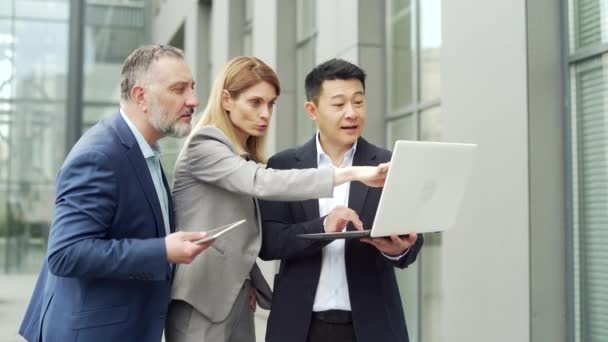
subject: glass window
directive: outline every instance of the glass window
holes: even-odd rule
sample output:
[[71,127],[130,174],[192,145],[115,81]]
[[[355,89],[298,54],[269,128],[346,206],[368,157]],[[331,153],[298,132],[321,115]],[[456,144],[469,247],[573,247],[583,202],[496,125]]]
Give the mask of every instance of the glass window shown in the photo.
[[55,177],[65,156],[66,118],[65,98],[67,74],[68,34],[67,18],[69,7],[67,0],[45,1],[2,1],[2,11],[9,9],[16,12],[16,16],[5,17],[0,22],[0,166],[0,189],[2,193],[0,200],[0,240],[2,247],[0,261],[3,272],[37,272],[43,259],[53,207]]
[[316,25],[315,21],[316,17],[315,8],[315,1],[305,0],[297,0],[297,39],[300,41],[305,39],[309,37],[315,33],[315,29]]
[[5,1],[0,1],[0,17],[4,17],[4,16],[8,17],[12,16],[13,12],[13,1],[15,0],[3,0]]
[[[37,272],[43,259],[53,209],[55,180],[59,169],[65,157],[66,143],[66,84],[68,77],[68,36],[69,0],[2,0],[0,7],[0,18],[10,6],[15,5],[16,17],[5,17],[0,22],[0,255],[0,266],[3,272]],[[137,0],[112,1],[112,7],[105,1],[91,12],[87,6],[87,31],[85,35],[85,93],[91,103],[86,103],[82,111],[84,127],[118,109],[118,84],[122,62],[134,47],[142,42],[142,34],[133,32],[143,29],[143,1],[139,1],[140,7],[136,6]],[[134,9],[140,12],[139,16],[134,13]]]
[[572,100],[574,105],[572,133],[576,148],[573,168],[576,172],[577,181],[573,181],[573,192],[576,198],[573,207],[575,213],[573,225],[574,245],[574,284],[575,296],[574,300],[576,313],[575,318],[576,329],[581,341],[601,341],[608,340],[608,298],[604,289],[608,288],[608,258],[608,244],[603,242],[608,240],[608,230],[606,224],[608,217],[608,163],[608,54],[594,58],[580,63],[572,67]]
[[12,20],[0,20],[0,99],[6,99],[14,96],[14,80],[15,74],[13,45],[15,41],[12,31]]
[[7,167],[0,180],[6,192],[6,199],[2,206],[6,209],[0,219],[0,225],[4,225],[7,242],[5,260],[5,271],[35,272],[40,264],[48,235],[48,229],[52,215],[55,177],[64,157],[65,135],[65,106],[61,103],[53,103],[22,101],[9,107],[4,116],[11,118],[2,125],[3,138],[2,149],[8,150]]
[[132,51],[143,43],[144,38],[142,29],[122,28],[107,26],[86,26],[85,36],[84,91],[85,100],[90,101],[106,101],[110,99],[113,101],[118,101],[121,69],[123,62]]
[[144,26],[144,14],[142,10],[144,4],[144,0],[136,0],[126,1],[118,0],[110,1],[88,0],[86,7],[86,21],[87,25],[110,26],[128,28],[140,28]]
[[94,54],[95,61],[102,63],[107,63],[122,64],[127,56],[137,47],[143,44],[144,38],[143,26],[139,28],[126,28],[108,25],[106,26],[86,26],[86,44],[87,52]]
[[246,23],[251,23],[253,20],[254,4],[254,0],[243,0],[244,2],[244,18]]
[[54,20],[67,21],[69,17],[69,0],[16,0],[15,7],[16,17],[21,18],[32,18],[48,20]]
[[252,35],[254,12],[254,0],[243,0],[243,12],[242,43],[242,55],[253,55],[253,33]]
[[[64,22],[51,22],[16,20],[15,25],[16,36],[15,43],[15,52],[14,65],[16,72],[14,96],[18,98],[53,99],[65,99],[67,83],[68,43],[68,24]],[[58,39],[58,37],[66,37],[66,39]]]
[[296,112],[297,118],[296,122],[297,126],[297,143],[303,143],[309,140],[315,130],[315,123],[310,118],[304,109],[304,104],[306,101],[305,88],[304,84],[306,75],[314,68],[314,52],[313,41],[310,41],[296,50],[296,65],[297,69],[296,86]]
[[396,140],[417,140],[417,123],[416,116],[412,114],[401,118],[388,121],[387,126],[387,147],[392,148]]
[[99,121],[119,111],[120,106],[118,102],[113,105],[93,105],[89,104],[85,105],[83,112],[82,125],[83,125],[82,130],[83,132],[94,125]]
[[[419,301],[419,283],[418,279],[419,269],[419,261],[402,270],[395,269],[395,273],[399,287],[405,316],[407,320],[409,336],[411,341],[418,341],[418,334],[419,316],[418,311],[420,306]],[[392,120],[387,123],[387,146],[392,149],[396,140],[417,140],[417,129],[416,116],[412,114],[398,119]]]
[[[83,131],[87,129],[103,118],[115,113],[119,107],[118,102],[120,98],[120,77],[123,62],[133,50],[144,43],[143,18],[143,1],[133,2],[128,6],[117,3],[102,4],[90,1],[87,5],[87,12],[85,32],[84,81],[84,115],[82,121]],[[171,41],[175,47],[175,42],[183,41],[183,24]]]
[[122,64],[114,63],[95,63],[85,62],[84,77],[84,97],[85,101],[118,101],[120,97],[120,79]]
[[582,48],[608,42],[608,1],[604,0],[570,0],[570,20],[571,18],[570,34],[574,41],[571,41],[570,47],[572,51]]
[[[387,107],[386,129],[387,147],[392,148],[395,139],[441,141],[440,78],[441,19],[441,0],[388,0],[387,5],[386,24],[387,50],[386,74],[387,80]],[[437,269],[441,269],[441,236],[428,240],[417,262],[411,270],[397,272],[397,278],[408,321],[409,334],[412,342],[424,341],[428,336],[432,341],[435,321],[431,316],[438,312],[436,301],[440,293]]]
[[253,53],[252,48],[253,50],[253,40],[252,33],[253,32],[249,31],[243,35],[243,54],[246,55],[252,55]]
[[435,107],[427,109],[421,112],[420,117],[420,140],[427,141],[441,141],[441,129],[442,125],[441,120],[441,112],[440,107]]
[[571,104],[569,153],[572,163],[570,171],[571,215],[572,243],[571,248],[572,276],[569,297],[574,319],[574,342],[608,341],[608,297],[605,290],[608,286],[608,262],[606,257],[608,253],[608,229],[606,229],[608,201],[608,113],[608,52],[605,48],[608,38],[608,0],[562,0],[568,3],[568,39],[570,55],[568,59],[568,65],[570,72],[569,87]]
[[414,102],[415,94],[415,47],[414,24],[412,14],[414,6],[411,1],[403,1],[398,3],[391,2],[394,6],[391,7],[388,32],[389,40],[388,63],[389,71],[387,75],[389,80],[389,112],[394,113],[400,112],[406,107]]
[[420,27],[420,98],[422,102],[433,100],[440,97],[440,57],[441,35],[441,16],[436,15],[441,12],[441,0],[425,0],[420,2]]
[[309,140],[316,131],[316,125],[309,117],[303,108],[306,101],[305,86],[305,81],[306,75],[315,67],[316,39],[316,25],[315,16],[316,1],[310,0],[298,0],[296,9],[297,13],[296,18],[297,35],[296,50],[296,95],[294,98],[296,102],[295,106],[296,110],[296,143],[300,144]]
[[13,118],[14,109],[14,105],[10,103],[0,101],[0,163],[3,167],[0,168],[0,184],[2,184],[2,181],[8,179],[9,162],[10,152],[10,136],[11,122]]
[[172,185],[173,183],[173,174],[175,166],[176,161],[179,153],[184,143],[186,138],[166,138],[159,141],[161,156],[160,156],[162,167],[167,178],[169,184]]
[[14,106],[14,112],[10,126],[10,148],[12,180],[26,181],[36,183],[41,181],[54,183],[57,171],[64,157],[65,135],[65,105],[61,102],[54,103],[45,102],[17,101]]

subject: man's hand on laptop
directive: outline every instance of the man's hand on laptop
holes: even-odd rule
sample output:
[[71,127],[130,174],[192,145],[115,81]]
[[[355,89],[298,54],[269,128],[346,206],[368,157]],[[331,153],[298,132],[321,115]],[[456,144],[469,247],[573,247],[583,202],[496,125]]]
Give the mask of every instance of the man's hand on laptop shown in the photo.
[[387,237],[371,238],[361,238],[361,241],[372,245],[385,254],[394,257],[402,255],[416,242],[417,238],[417,233],[412,232],[406,235],[392,235]]
[[324,226],[325,232],[341,232],[346,226],[351,221],[357,230],[363,230],[363,225],[356,212],[353,210],[344,206],[336,206],[326,217],[324,221]]

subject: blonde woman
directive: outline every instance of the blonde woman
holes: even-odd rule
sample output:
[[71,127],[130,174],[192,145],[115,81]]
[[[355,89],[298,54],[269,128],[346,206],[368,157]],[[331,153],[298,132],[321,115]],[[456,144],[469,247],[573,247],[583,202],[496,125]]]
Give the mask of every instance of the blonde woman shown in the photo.
[[[177,265],[165,333],[168,342],[196,341],[200,342],[255,341],[253,317],[257,301],[263,307],[269,304],[271,292],[255,262],[261,246],[261,227],[257,199],[291,201],[332,197],[334,186],[351,181],[361,181],[371,186],[379,186],[383,184],[388,165],[384,164],[377,167],[353,167],[332,169],[274,170],[265,168],[264,145],[274,105],[280,93],[279,78],[270,67],[255,57],[237,57],[228,62],[214,82],[209,101],[201,119],[192,132],[178,158],[175,169],[173,192],[177,230],[196,231],[210,229],[245,218],[245,227],[239,227],[217,239],[205,253],[188,265]],[[356,226],[362,225],[355,215],[351,219]]]

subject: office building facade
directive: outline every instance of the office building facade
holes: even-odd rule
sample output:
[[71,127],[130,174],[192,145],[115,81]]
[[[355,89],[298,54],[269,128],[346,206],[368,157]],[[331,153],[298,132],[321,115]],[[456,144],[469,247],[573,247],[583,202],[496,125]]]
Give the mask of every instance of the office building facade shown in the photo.
[[[429,237],[416,266],[397,272],[412,342],[484,341],[577,342],[608,340],[608,209],[608,125],[608,0],[484,0],[443,1],[439,0],[213,0],[93,1],[61,1],[9,0],[0,4],[0,236],[3,272],[35,272],[41,259],[52,213],[54,177],[74,136],[117,108],[119,65],[133,47],[149,42],[171,44],[182,48],[195,76],[201,104],[205,104],[211,81],[228,59],[241,54],[253,54],[271,65],[281,77],[282,93],[272,119],[268,154],[302,143],[313,136],[314,126],[304,111],[303,78],[314,65],[336,56],[356,63],[367,71],[368,118],[364,136],[373,143],[390,148],[396,139],[478,143],[479,150],[472,177],[454,231]],[[182,140],[163,141],[163,166],[170,172]],[[258,340],[262,340],[267,312],[257,312]],[[265,275],[271,280],[278,264],[263,263]],[[83,37],[69,33],[80,26]],[[73,13],[85,13],[80,23]],[[83,68],[72,65],[81,58]],[[74,98],[80,84],[83,94]]]

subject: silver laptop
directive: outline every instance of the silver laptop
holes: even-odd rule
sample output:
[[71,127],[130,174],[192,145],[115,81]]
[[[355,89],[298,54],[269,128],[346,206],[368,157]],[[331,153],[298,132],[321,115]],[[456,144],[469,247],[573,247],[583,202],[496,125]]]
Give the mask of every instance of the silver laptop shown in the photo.
[[399,140],[395,144],[390,167],[372,228],[360,231],[347,231],[332,233],[300,234],[300,237],[310,239],[328,239],[372,237],[382,237],[392,235],[405,235],[411,232],[423,233],[450,230],[453,226],[469,179],[477,148],[476,144],[406,141]]

